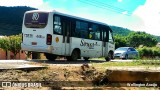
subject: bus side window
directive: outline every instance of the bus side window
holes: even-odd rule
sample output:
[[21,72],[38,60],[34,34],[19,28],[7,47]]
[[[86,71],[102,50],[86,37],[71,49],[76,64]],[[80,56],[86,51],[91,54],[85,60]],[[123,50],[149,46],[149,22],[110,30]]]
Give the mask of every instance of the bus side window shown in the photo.
[[98,30],[95,32],[95,40],[100,40],[100,29],[96,29]]
[[107,30],[103,29],[103,41],[106,42],[108,41],[106,40],[108,40],[106,35],[107,35],[106,31]]
[[74,21],[71,21],[71,33],[73,34],[70,34],[74,37],[76,37],[76,31],[75,33],[76,25]]
[[79,37],[80,38],[81,37],[80,32],[80,28],[81,30],[80,26],[80,22],[78,21],[76,21],[75,33],[75,37]]
[[87,39],[88,37],[88,23],[84,22],[76,21],[75,35],[74,36],[76,37],[83,38]]
[[56,16],[54,18],[54,33],[56,34],[60,34],[61,35],[62,34],[62,30],[60,17]]
[[99,25],[93,25],[95,24],[91,25],[91,29],[92,29],[89,33],[89,38],[93,40],[100,40],[100,30],[98,26]]

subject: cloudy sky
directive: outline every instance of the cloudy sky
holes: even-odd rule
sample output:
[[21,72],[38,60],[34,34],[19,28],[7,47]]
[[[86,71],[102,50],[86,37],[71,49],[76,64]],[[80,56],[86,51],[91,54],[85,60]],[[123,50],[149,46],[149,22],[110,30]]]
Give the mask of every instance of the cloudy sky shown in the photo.
[[94,20],[99,21],[106,23],[110,25],[114,25],[126,28],[128,28],[135,31],[144,31],[148,33],[160,36],[160,4],[159,6],[160,0],[0,0],[0,6],[29,6],[34,7],[39,9],[48,10],[55,10],[69,14],[78,16]]

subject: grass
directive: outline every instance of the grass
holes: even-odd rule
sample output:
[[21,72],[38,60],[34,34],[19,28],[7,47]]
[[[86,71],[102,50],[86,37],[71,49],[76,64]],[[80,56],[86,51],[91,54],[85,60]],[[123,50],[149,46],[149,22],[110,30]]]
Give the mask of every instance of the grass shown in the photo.
[[106,66],[159,66],[160,68],[160,60],[135,60],[132,62],[107,62],[99,64],[100,63],[92,63],[93,66],[108,67]]

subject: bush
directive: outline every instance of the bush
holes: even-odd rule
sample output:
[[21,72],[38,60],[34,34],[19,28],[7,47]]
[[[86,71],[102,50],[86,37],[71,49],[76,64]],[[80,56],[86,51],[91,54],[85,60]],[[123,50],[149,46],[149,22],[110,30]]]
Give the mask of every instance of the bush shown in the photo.
[[0,39],[0,48],[4,50],[5,51],[11,51],[14,55],[14,59],[19,51],[20,53],[21,47],[21,38],[22,40],[21,36],[22,37],[20,33],[19,35],[5,36],[1,38]]
[[159,55],[160,57],[160,48],[158,47],[143,47],[141,48],[137,48],[137,49],[139,53],[139,57],[142,58],[154,58],[159,57],[160,59]]

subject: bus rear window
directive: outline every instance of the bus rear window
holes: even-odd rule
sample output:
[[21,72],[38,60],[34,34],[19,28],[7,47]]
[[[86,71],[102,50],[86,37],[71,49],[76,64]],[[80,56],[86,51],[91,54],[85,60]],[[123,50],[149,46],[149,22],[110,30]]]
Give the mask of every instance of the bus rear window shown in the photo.
[[36,12],[32,13],[28,13],[25,15],[25,19],[24,23],[27,28],[45,28],[47,24],[48,18],[48,13]]

